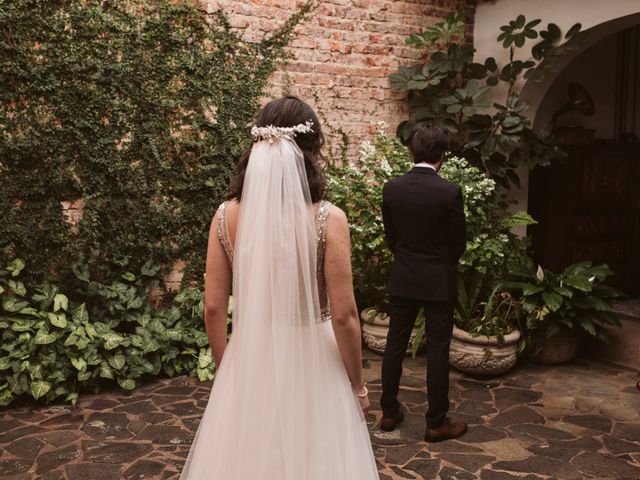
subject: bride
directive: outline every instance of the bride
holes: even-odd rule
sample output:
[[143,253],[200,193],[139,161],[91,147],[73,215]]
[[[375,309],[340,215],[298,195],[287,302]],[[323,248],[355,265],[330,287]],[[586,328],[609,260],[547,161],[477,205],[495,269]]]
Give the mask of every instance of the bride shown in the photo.
[[[364,416],[370,406],[362,375],[360,329],[352,287],[349,229],[344,212],[322,199],[325,185],[319,164],[324,141],[318,117],[308,104],[293,96],[269,102],[258,114],[252,132],[254,143],[240,159],[227,201],[220,206],[211,224],[206,265],[205,304],[205,325],[218,370],[208,403],[180,479],[185,480],[374,480],[379,479]],[[232,287],[234,299],[232,339],[227,343],[227,306]]]

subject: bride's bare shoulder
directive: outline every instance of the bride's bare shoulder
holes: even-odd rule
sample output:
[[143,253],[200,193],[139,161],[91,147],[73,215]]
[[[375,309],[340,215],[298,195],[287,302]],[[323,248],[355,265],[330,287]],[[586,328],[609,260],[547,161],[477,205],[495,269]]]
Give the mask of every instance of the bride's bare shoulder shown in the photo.
[[334,222],[347,223],[348,221],[347,217],[345,213],[342,209],[335,205],[329,202],[327,202],[329,206],[328,217],[329,223],[333,217]]
[[210,229],[217,229],[220,219],[224,214],[225,226],[230,229],[230,230],[235,227],[235,223],[237,220],[240,203],[235,199],[230,199],[232,200],[227,200],[221,203],[217,209],[212,219]]
[[343,210],[333,204],[329,204],[329,209],[327,218],[326,235],[327,240],[330,244],[333,241],[349,240],[349,233],[348,220],[347,216]]

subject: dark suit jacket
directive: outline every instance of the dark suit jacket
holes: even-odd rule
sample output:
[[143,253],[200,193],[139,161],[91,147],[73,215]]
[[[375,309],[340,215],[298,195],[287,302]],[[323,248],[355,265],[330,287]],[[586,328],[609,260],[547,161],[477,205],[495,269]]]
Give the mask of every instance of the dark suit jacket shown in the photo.
[[409,172],[388,182],[383,189],[383,204],[382,209],[385,233],[388,244],[394,255],[394,259],[388,283],[389,295],[406,297],[430,301],[443,301],[455,299],[457,290],[455,276],[457,262],[464,252],[466,243],[466,228],[462,195],[460,187],[443,179],[431,168],[415,167]]

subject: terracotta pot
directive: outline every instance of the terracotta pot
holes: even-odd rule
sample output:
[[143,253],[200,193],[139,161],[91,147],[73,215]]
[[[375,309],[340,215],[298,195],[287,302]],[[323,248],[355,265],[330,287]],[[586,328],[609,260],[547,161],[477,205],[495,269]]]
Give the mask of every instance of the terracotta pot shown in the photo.
[[450,350],[450,365],[459,370],[470,373],[481,375],[500,375],[514,366],[517,360],[518,341],[521,335],[519,330],[515,330],[504,337],[504,343],[500,345],[496,336],[481,336],[475,337],[465,331],[454,326]]
[[[369,313],[373,308],[366,308],[361,313],[361,318],[363,321],[362,329],[364,341],[368,348],[377,353],[383,354],[386,347],[388,328],[390,319],[388,315],[376,315],[371,321],[368,317]],[[419,329],[415,326],[412,331],[409,344],[406,353],[407,355],[411,355],[413,342]],[[420,349],[426,344],[426,335],[422,339]]]
[[563,336],[553,336],[547,339],[540,350],[534,356],[535,361],[542,364],[553,365],[558,365],[570,362],[575,358],[579,344],[579,337],[577,336],[561,335]]

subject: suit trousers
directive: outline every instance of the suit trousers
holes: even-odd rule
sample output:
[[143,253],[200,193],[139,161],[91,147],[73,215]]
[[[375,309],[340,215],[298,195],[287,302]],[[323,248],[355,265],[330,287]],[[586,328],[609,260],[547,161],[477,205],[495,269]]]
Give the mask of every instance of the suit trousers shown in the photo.
[[425,301],[419,299],[391,296],[390,301],[390,323],[382,368],[382,389],[381,405],[383,412],[383,417],[396,417],[400,404],[397,398],[402,371],[402,363],[420,307],[424,308],[426,326],[427,380],[427,389],[428,409],[426,413],[426,423],[428,428],[439,428],[444,423],[449,407],[449,351],[453,328],[453,301]]

